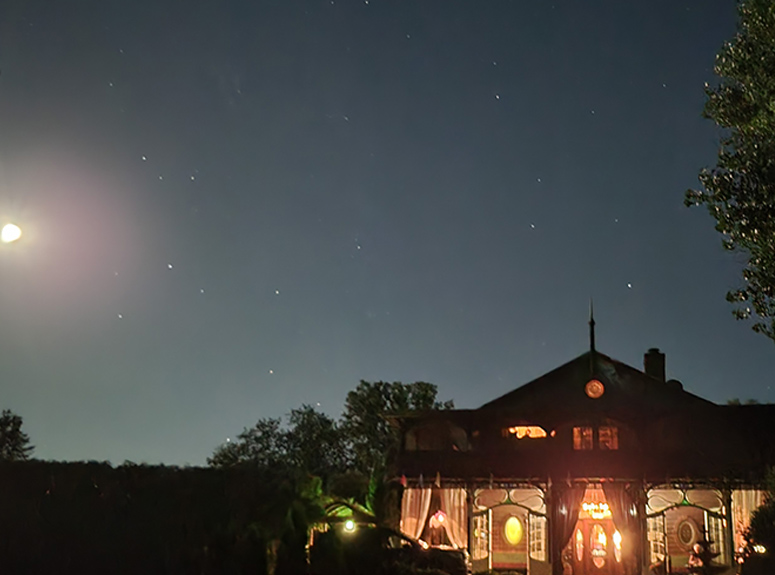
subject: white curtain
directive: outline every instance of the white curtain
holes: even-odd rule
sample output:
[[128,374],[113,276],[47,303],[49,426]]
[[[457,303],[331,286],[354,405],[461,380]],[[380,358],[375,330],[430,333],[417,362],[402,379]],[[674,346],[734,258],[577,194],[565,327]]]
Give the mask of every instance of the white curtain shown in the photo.
[[431,501],[432,488],[405,488],[403,492],[400,526],[401,532],[414,539],[419,539],[423,531],[427,519]]
[[441,501],[441,507],[446,516],[444,527],[448,537],[453,546],[460,549],[467,549],[467,503],[466,490],[462,488],[455,488],[453,489],[440,489]]

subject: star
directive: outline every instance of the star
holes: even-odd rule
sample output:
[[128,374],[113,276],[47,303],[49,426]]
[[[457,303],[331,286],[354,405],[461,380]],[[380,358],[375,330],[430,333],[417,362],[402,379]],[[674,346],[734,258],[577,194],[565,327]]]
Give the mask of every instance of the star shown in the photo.
[[170,270],[174,269],[173,268],[173,264],[169,263],[168,262],[167,267]]
[[630,290],[632,288],[632,284],[630,283],[628,283],[627,286]]
[[142,161],[147,161],[147,157],[144,155],[142,156],[141,157]]
[[274,373],[272,369],[269,369],[268,372],[270,375]]
[[119,313],[117,315],[118,319],[123,319],[123,314]]
[[275,290],[275,295],[279,295],[280,294],[280,290]]

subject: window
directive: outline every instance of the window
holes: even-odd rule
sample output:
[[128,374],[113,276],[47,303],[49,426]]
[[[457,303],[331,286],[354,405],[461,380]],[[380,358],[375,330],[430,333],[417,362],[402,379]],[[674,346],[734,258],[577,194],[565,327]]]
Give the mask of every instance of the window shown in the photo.
[[613,426],[601,426],[598,431],[598,442],[600,450],[618,450],[618,428]]
[[726,539],[724,523],[724,519],[719,515],[705,511],[705,517],[706,531],[708,538],[712,541],[711,550],[719,554],[716,560],[719,564],[728,565],[729,563],[727,557],[725,541]]
[[665,521],[664,514],[647,518],[647,537],[649,545],[650,563],[655,564],[663,562],[666,556],[665,535]]
[[531,513],[529,516],[529,552],[530,558],[539,561],[546,561],[547,535],[547,522],[546,517]]
[[543,438],[547,437],[547,433],[541,426],[525,425],[518,426],[510,427],[507,429],[508,435],[514,435],[517,439],[530,438]]
[[485,559],[490,555],[490,536],[489,532],[491,517],[491,509],[478,514],[473,517],[473,535],[471,544],[472,548],[471,553],[472,559],[477,561]]
[[593,450],[593,427],[573,427],[573,442],[574,450]]

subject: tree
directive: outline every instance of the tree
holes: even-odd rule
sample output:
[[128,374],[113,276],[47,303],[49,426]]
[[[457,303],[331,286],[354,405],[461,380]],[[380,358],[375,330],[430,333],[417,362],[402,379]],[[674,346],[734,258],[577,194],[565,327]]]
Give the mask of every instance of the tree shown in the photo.
[[746,539],[746,546],[743,552],[744,563],[742,573],[746,575],[763,575],[775,572],[775,468],[771,468],[768,472],[767,479],[767,488],[764,502],[752,515],[749,527],[745,535]]
[[386,417],[404,415],[413,411],[426,411],[434,409],[450,409],[454,407],[453,401],[437,402],[437,386],[426,382],[416,382],[411,384],[361,381],[356,389],[348,393],[343,414],[343,427],[351,444],[355,468],[369,476],[376,469],[384,472],[387,460],[397,447],[399,440],[398,431]]
[[251,428],[245,428],[235,442],[228,442],[218,447],[208,460],[208,464],[217,467],[226,467],[249,463],[260,468],[275,469],[287,464],[287,457],[286,432],[281,428],[282,422],[280,418],[262,418]]
[[23,420],[21,416],[15,414],[10,410],[3,410],[0,416],[0,460],[11,461],[28,460],[34,448],[30,443],[28,435],[21,430]]
[[727,294],[727,300],[736,305],[733,314],[739,319],[754,318],[753,329],[775,340],[775,3],[771,0],[742,0],[738,5],[739,15],[738,32],[732,41],[724,45],[716,59],[715,72],[719,79],[715,86],[706,86],[707,99],[703,115],[716,123],[723,130],[716,168],[703,170],[698,177],[704,190],[688,190],[685,200],[686,205],[705,205],[716,221],[716,230],[723,234],[724,249],[742,251],[748,259],[742,271],[743,286]]
[[220,446],[208,460],[209,464],[218,467],[247,464],[263,468],[283,471],[288,475],[297,473],[314,475],[326,479],[335,473],[345,470],[350,465],[343,431],[335,420],[306,404],[300,408],[292,410],[288,417],[288,425],[284,427],[281,419],[265,418],[260,419],[253,428],[244,429],[235,442],[229,442]]

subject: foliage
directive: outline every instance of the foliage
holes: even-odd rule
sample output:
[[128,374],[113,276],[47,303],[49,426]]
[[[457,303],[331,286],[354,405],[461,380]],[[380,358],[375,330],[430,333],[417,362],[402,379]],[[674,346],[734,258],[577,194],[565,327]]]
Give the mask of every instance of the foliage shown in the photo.
[[241,466],[225,468],[186,468],[128,465],[115,468],[103,463],[66,463],[27,461],[0,464],[0,540],[0,573],[93,573],[132,574],[199,573],[203,575],[267,573],[269,549],[277,549],[277,555],[299,553],[284,548],[292,526],[306,520],[301,516],[318,517],[321,510],[314,505],[320,490],[319,481],[299,482],[270,471]]
[[285,425],[281,418],[262,418],[251,428],[245,428],[235,441],[220,445],[208,460],[209,464],[216,467],[247,465],[301,477],[308,475],[322,477],[327,494],[359,502],[382,519],[388,519],[397,495],[386,481],[387,463],[399,444],[399,430],[388,418],[411,412],[453,408],[453,401],[437,402],[437,386],[424,382],[416,382],[411,384],[361,381],[355,390],[348,393],[341,421],[337,421],[306,404],[290,412]]
[[[744,568],[742,572],[749,575],[768,574],[775,572],[775,469],[770,469],[767,479],[767,491],[764,503],[752,515],[750,525],[746,533],[746,540],[747,544],[743,554],[744,562]],[[761,548],[766,549],[765,553],[756,552]]]
[[[410,384],[361,381],[357,388],[348,394],[342,419],[337,421],[307,405],[291,411],[285,425],[282,419],[264,418],[238,436],[236,441],[221,445],[207,461],[211,466],[224,468],[243,467],[269,471],[278,476],[293,478],[297,485],[315,478],[321,478],[321,489],[313,496],[299,496],[303,501],[288,500],[287,529],[272,533],[281,533],[282,545],[276,557],[277,573],[292,572],[299,567],[307,528],[322,517],[321,509],[335,501],[354,507],[361,506],[378,524],[397,526],[400,519],[400,485],[391,481],[387,463],[399,444],[399,429],[389,422],[389,417],[415,411],[453,408],[452,402],[436,402],[437,387],[424,381]],[[275,540],[268,534],[263,534],[269,541]]]
[[220,467],[247,465],[284,472],[288,475],[309,474],[327,479],[336,473],[348,467],[349,463],[344,433],[339,424],[335,420],[306,404],[300,408],[292,410],[288,418],[288,426],[283,426],[281,419],[265,418],[260,420],[251,428],[242,430],[236,441],[221,445],[208,460],[209,465]]
[[34,448],[31,444],[28,435],[21,430],[23,422],[22,417],[9,410],[3,410],[0,416],[0,460],[9,461],[28,460]]
[[356,469],[368,475],[377,470],[384,472],[387,460],[394,452],[398,444],[399,437],[397,428],[389,422],[387,416],[404,415],[413,411],[425,411],[435,409],[450,409],[454,407],[453,401],[441,402],[436,401],[437,386],[426,382],[416,382],[411,384],[361,381],[356,389],[347,394],[343,416],[343,426],[351,444]]
[[723,246],[729,250],[738,250],[746,254],[747,262],[742,272],[743,286],[727,294],[728,301],[737,305],[733,313],[739,320],[754,317],[753,329],[775,340],[775,3],[771,0],[744,0],[739,3],[739,21],[738,32],[734,39],[723,47],[716,59],[715,72],[719,78],[717,85],[706,88],[707,98],[704,114],[724,130],[716,167],[702,171],[699,178],[704,190],[688,190],[685,201],[687,205],[705,205],[716,221],[716,229],[723,234]]

